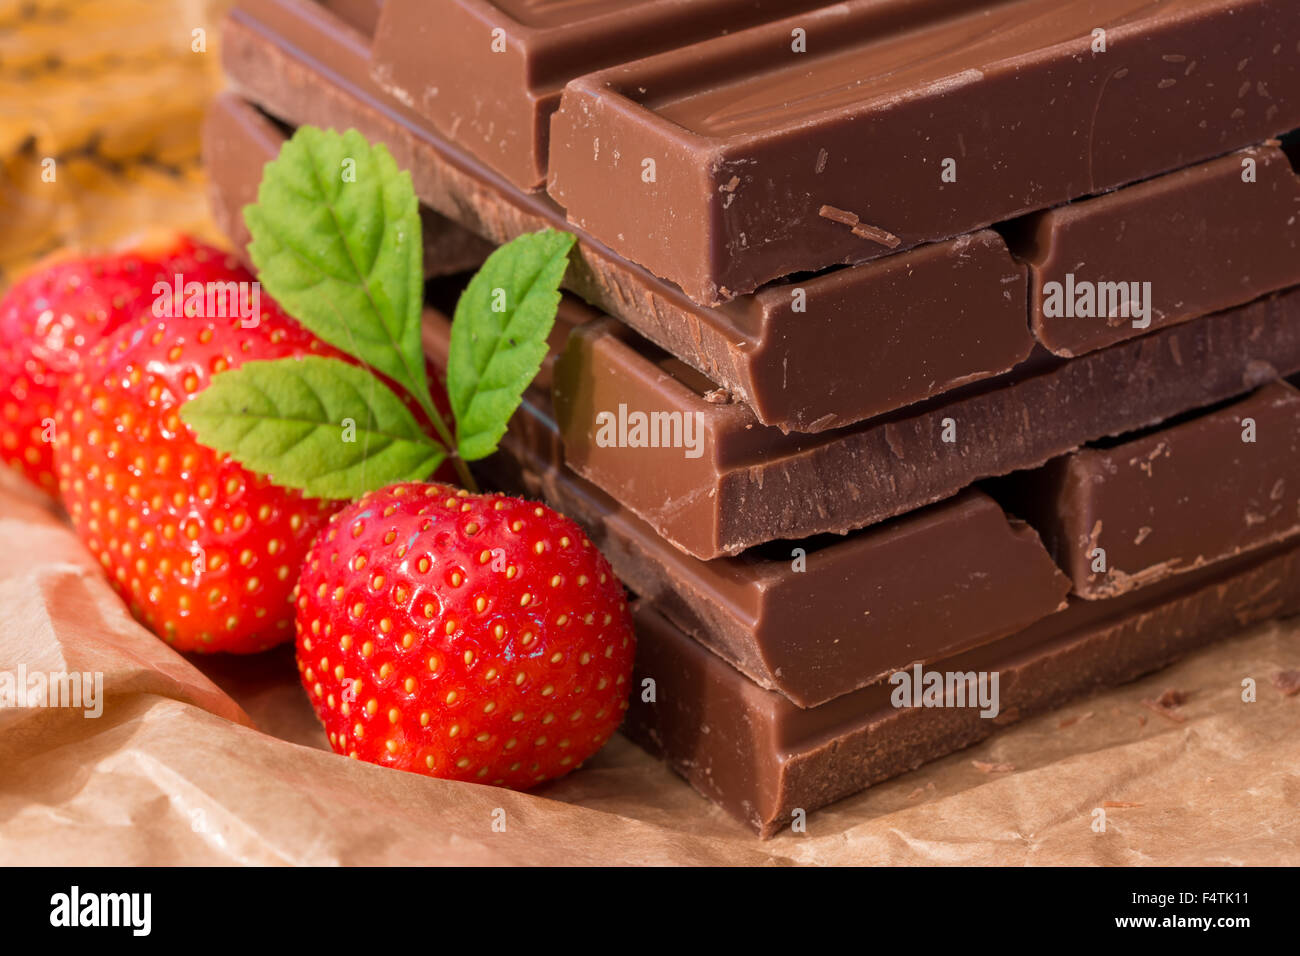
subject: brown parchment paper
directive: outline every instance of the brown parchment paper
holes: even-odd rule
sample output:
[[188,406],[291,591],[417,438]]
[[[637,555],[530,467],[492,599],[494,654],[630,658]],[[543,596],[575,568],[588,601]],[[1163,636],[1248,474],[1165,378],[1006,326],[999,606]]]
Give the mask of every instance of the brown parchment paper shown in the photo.
[[[578,772],[531,795],[437,780],[363,764],[331,754],[300,689],[290,647],[253,658],[186,659],[132,621],[53,506],[14,476],[0,474],[0,670],[103,672],[104,712],[96,719],[70,708],[0,709],[0,864],[1296,864],[1300,855],[1300,695],[1287,697],[1271,682],[1278,671],[1300,669],[1300,621],[1258,627],[1147,679],[1004,730],[989,741],[811,815],[806,834],[785,833],[765,843],[700,797],[672,773],[619,736]],[[1143,705],[1171,687],[1188,695],[1174,720]],[[1242,680],[1249,677],[1258,685],[1255,703],[1242,702]],[[1095,809],[1105,809],[1105,833],[1094,832]]]

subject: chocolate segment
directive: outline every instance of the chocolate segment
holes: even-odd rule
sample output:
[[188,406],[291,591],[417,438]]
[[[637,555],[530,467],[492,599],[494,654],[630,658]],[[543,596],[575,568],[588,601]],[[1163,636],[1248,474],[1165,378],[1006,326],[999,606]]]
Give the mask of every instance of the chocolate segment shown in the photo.
[[844,538],[816,539],[748,551],[738,557],[701,561],[674,549],[637,518],[591,485],[561,467],[546,464],[511,440],[504,452],[523,467],[509,485],[541,498],[584,525],[626,585],[760,686],[778,691],[800,707],[811,707],[875,681],[895,670],[968,648],[1014,631],[1059,609],[1069,586],[1028,526],[1010,521],[988,496],[973,492]]
[[1289,156],[1276,142],[1240,151],[1099,196],[1029,216],[1004,227],[1016,254],[1030,266],[1030,314],[1036,339],[1056,354],[1071,357],[1140,333],[1249,301],[1260,295],[1300,283],[1300,180]]
[[374,45],[374,76],[381,85],[522,190],[538,189],[545,181],[550,121],[565,83],[578,74],[725,33],[825,4],[825,0],[540,0],[387,0]]
[[[1300,83],[1300,19],[1291,0],[1012,0],[974,5],[966,0],[854,0],[576,79],[567,86],[552,124],[548,188],[576,225],[704,304],[718,305],[782,276],[880,257],[895,249],[941,239],[1193,163],[1300,126],[1300,101],[1286,94]],[[827,205],[852,217],[823,215]]]
[[[229,93],[222,93],[211,104],[203,126],[203,163],[208,174],[212,213],[218,227],[230,240],[238,255],[247,260],[246,247],[250,239],[242,209],[256,201],[264,164],[277,156],[287,134],[280,126],[250,105]],[[480,237],[423,206],[421,212],[425,274],[431,276],[449,275],[475,268],[491,253],[493,246]]]
[[[1078,695],[1122,683],[1169,664],[1191,650],[1261,621],[1300,612],[1300,553],[1292,546],[1199,570],[1108,601],[1080,601],[1017,634],[929,665],[924,671],[956,676],[987,674],[986,690],[997,673],[996,716],[983,717],[993,708],[956,706],[957,696],[945,697],[950,706],[894,706],[890,696],[904,692],[903,680],[881,682],[812,709],[800,709],[779,694],[762,689],[644,605],[637,609],[638,649],[634,688],[653,680],[654,701],[634,692],[623,731],[652,752],[664,756],[696,789],[767,838],[777,833],[799,809],[808,812],[981,740],[1004,724],[1059,706]],[[978,682],[965,701],[978,696]]]
[[334,13],[341,19],[365,35],[373,36],[380,18],[380,14],[385,4],[385,0],[320,0],[321,4]]
[[1039,465],[1095,439],[1157,424],[1172,416],[1230,398],[1277,377],[1300,371],[1300,290],[1293,290],[1065,361],[1039,355],[1014,373],[852,427],[817,436],[789,435],[761,426],[745,406],[710,402],[710,383],[609,319],[591,323],[574,333],[555,370],[555,407],[570,466],[628,507],[674,545],[702,559],[737,553],[765,541],[852,530],[950,496],[973,481]]
[[1030,521],[1073,581],[1075,593],[1089,599],[1109,598],[1300,533],[1300,391],[1280,381],[1230,405],[1128,441],[1081,450],[1034,471],[1010,476],[990,488],[1016,514]]
[[[762,422],[787,430],[815,432],[860,420],[1005,371],[1024,359],[1033,345],[1026,318],[1027,287],[1024,267],[1012,259],[1001,237],[987,231],[891,257],[890,261],[775,285],[718,310],[698,307],[673,286],[624,261],[588,236],[579,235],[579,247],[567,280],[571,289],[598,308],[622,319],[751,406]],[[386,142],[401,167],[409,169],[421,201],[497,244],[541,228],[569,228],[557,206],[542,194],[525,195],[429,129],[424,119],[386,95],[370,79],[369,51],[362,36],[309,0],[264,0],[236,10],[225,24],[222,55],[231,80],[245,95],[285,122],[358,129],[372,141]],[[223,161],[248,161],[232,150]]]

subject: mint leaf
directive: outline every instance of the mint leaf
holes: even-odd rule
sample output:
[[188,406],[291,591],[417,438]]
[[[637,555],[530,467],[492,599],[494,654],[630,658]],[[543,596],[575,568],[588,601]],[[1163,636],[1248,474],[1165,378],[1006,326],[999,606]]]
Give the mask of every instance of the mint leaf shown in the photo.
[[553,326],[560,299],[559,286],[568,265],[568,255],[576,238],[571,234],[548,230],[516,238],[490,255],[458,301],[452,328],[447,373],[448,392],[456,420],[456,438],[459,456],[468,462],[493,454],[524,391],[536,375],[547,352],[547,339]]
[[269,476],[276,485],[297,489],[314,498],[349,499],[394,482],[427,480],[446,456],[445,449],[424,431],[399,397],[371,372],[338,359],[311,357],[253,361],[214,376],[209,386],[181,407],[181,416],[203,444],[231,456],[247,469]]
[[431,417],[436,417],[429,394],[420,331],[423,291],[421,222],[409,173],[398,169],[385,145],[371,146],[356,129],[342,133],[303,126],[284,144],[278,158],[266,164],[256,203],[243,210],[252,239],[248,248],[263,287],[298,321],[322,339],[352,355],[406,388]]

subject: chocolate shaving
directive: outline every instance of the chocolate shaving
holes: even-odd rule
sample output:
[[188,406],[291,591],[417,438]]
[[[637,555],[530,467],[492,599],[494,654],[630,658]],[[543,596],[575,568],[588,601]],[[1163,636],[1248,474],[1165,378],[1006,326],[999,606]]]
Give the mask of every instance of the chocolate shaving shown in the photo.
[[819,209],[819,215],[834,222],[851,227],[853,236],[870,240],[891,249],[896,248],[901,244],[901,240],[893,234],[882,228],[862,223],[859,216],[851,212],[826,204]]
[[819,215],[834,222],[852,227],[856,227],[860,221],[859,217],[852,212],[829,205],[822,205],[819,211]]
[[879,227],[859,223],[852,228],[852,235],[867,239],[891,249],[897,248],[901,243],[901,239],[893,234]]
[[1285,670],[1278,672],[1272,676],[1271,681],[1274,687],[1287,697],[1294,696],[1300,692],[1300,671],[1294,670]]

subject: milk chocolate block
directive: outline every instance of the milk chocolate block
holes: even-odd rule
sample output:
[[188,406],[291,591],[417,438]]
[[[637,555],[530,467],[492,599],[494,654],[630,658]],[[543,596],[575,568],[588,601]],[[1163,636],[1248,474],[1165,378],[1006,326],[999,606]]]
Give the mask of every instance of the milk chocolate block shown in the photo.
[[1077,355],[1143,332],[1236,305],[1300,282],[1300,177],[1279,143],[1269,142],[1101,195],[1022,218],[1003,227],[1016,253],[1030,268],[1030,314],[1036,339],[1059,356]]
[[713,403],[711,383],[609,319],[576,330],[555,369],[555,409],[570,466],[625,505],[676,546],[702,559],[734,553],[764,542],[860,528],[948,497],[975,480],[1036,466],[1091,441],[1157,424],[1175,415],[1235,396],[1275,378],[1300,371],[1300,288],[1068,360],[1037,354],[1016,372],[851,427],[815,436],[786,434],[760,425],[745,405]]
[[[761,686],[779,691],[800,707],[812,707],[918,662],[927,662],[1014,632],[1064,607],[1069,585],[1029,527],[1009,519],[990,497],[972,489],[953,499],[848,537],[829,536],[753,549],[735,558],[700,561],[673,548],[636,516],[564,466],[544,380],[553,375],[550,358],[513,417],[499,453],[475,466],[499,488],[538,497],[582,524],[628,587]],[[424,323],[426,352],[437,367],[445,367],[451,324],[438,310],[428,309]],[[561,308],[555,339],[590,319],[568,302]]]
[[[923,670],[960,680],[968,674],[975,684],[960,685],[967,697],[945,696],[946,706],[894,706],[891,696],[903,692],[902,682],[880,682],[812,709],[800,709],[781,695],[757,686],[644,604],[637,609],[638,641],[634,687],[653,679],[654,701],[634,692],[623,731],[652,752],[661,755],[700,792],[766,837],[776,834],[799,809],[808,812],[986,738],[1000,726],[1061,705],[1073,697],[1127,681],[1164,666],[1200,646],[1228,636],[1257,622],[1300,612],[1300,553],[1292,547],[1271,550],[1202,569],[1108,601],[1080,601],[1015,635],[936,662]],[[981,672],[988,692],[997,678],[996,715],[978,699]]]
[[[202,137],[203,163],[208,175],[211,210],[217,226],[231,242],[239,256],[247,260],[246,247],[250,239],[242,209],[256,201],[264,164],[277,156],[287,134],[280,126],[246,103],[229,93],[221,93],[213,102],[204,121]],[[421,212],[425,274],[431,276],[454,274],[475,268],[491,253],[493,246],[480,237],[423,206]]]
[[579,0],[387,0],[374,43],[374,76],[381,85],[522,190],[538,189],[545,181],[549,125],[565,82],[579,74],[826,4],[822,0]]
[[[1009,633],[1008,616],[1021,616],[1024,626],[1056,609],[1065,579],[1042,561],[1038,543],[988,505],[987,499],[970,492],[850,536],[766,545],[733,557],[703,562],[674,549],[614,500],[561,464],[546,392],[534,387],[516,414],[500,455],[484,463],[499,488],[538,497],[582,523],[625,583],[669,620],[765,688],[776,690],[801,707],[810,707],[873,681],[854,677],[871,671],[868,661],[890,660],[884,672],[906,669],[905,658],[924,662],[981,644],[981,636]],[[1136,526],[1135,543],[1154,538],[1146,514],[1160,513],[1158,536],[1167,550],[1171,539],[1198,551],[1196,561],[1164,560],[1123,582],[1148,584],[1300,534],[1300,397],[1292,386],[1276,382],[1231,405],[1100,449],[1091,448],[993,483],[994,495],[1012,511],[1033,516],[1036,526],[1061,541],[1063,526],[1116,527],[1122,539]],[[431,312],[430,340],[434,362],[445,362],[448,321]],[[1269,435],[1272,451],[1243,460],[1234,446]],[[1079,591],[1082,597],[1112,597],[1131,589],[1126,586],[1102,595]],[[1222,504],[1241,501],[1241,520]],[[1220,507],[1225,519],[1208,514]],[[1091,518],[1077,520],[1085,507]]]
[[[752,407],[761,422],[787,430],[814,432],[851,423],[1010,369],[1026,357],[1033,344],[1026,319],[1027,289],[1024,266],[1014,261],[999,235],[988,231],[905,253],[884,262],[786,282],[716,310],[692,304],[677,288],[624,261],[584,234],[566,281],[571,289],[602,310],[625,321]],[[222,51],[228,75],[243,94],[286,123],[356,128],[373,141],[385,142],[411,175],[422,202],[497,243],[540,228],[568,228],[561,210],[543,194],[523,194],[428,128],[427,121],[381,91],[371,80],[366,38],[310,0],[263,0],[238,8],[226,22]],[[248,161],[231,149],[226,160]]]
[[1187,165],[1300,126],[1300,22],[1293,0],[1013,0],[976,4],[963,0],[854,0],[577,78],[567,86],[551,129],[549,191],[567,210],[571,222],[704,304],[717,305],[785,275],[871,259]]
[[992,486],[993,493],[1017,515],[1030,520],[1073,582],[1076,595],[1090,599],[1109,598],[1300,533],[1300,392],[1286,382],[1275,382],[1241,400],[1146,435],[1075,452],[1034,471],[1011,476]]
[[[503,444],[504,461],[488,468],[494,476],[506,475],[506,486],[538,497],[583,524],[626,585],[691,635],[764,687],[778,691],[800,707],[811,707],[866,685],[895,670],[944,656],[1011,633],[1061,608],[1069,586],[1029,527],[1009,519],[990,498],[976,490],[846,537],[828,536],[752,549],[737,557],[703,561],[680,552],[613,499],[535,449],[536,432],[525,441],[514,431]],[[515,417],[526,423],[532,411],[525,406]]]
[[[972,489],[953,499],[844,538],[832,536],[753,549],[736,558],[701,561],[674,549],[629,511],[563,466],[557,427],[549,415],[550,395],[541,382],[554,374],[550,358],[511,421],[501,452],[476,466],[500,488],[539,497],[582,524],[627,586],[760,685],[782,693],[799,706],[811,707],[868,684],[900,668],[946,656],[1018,630],[1064,607],[1069,585],[1030,528],[1008,518],[989,496]],[[446,367],[451,323],[438,310],[428,309],[424,321],[426,351],[436,367]],[[558,316],[556,338],[591,320],[588,314],[566,302]]]

